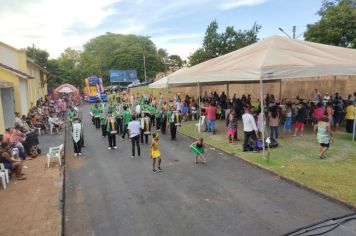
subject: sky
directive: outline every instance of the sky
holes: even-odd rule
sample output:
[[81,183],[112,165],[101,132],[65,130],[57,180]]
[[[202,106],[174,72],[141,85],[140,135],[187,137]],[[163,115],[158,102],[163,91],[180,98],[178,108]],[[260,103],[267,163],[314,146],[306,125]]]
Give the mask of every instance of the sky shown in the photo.
[[[315,13],[321,8],[321,0],[0,0],[0,41],[17,48],[25,48],[34,44],[35,47],[47,50],[52,58],[57,58],[64,49],[70,47],[76,49],[81,49],[83,45],[92,38],[107,32],[150,36],[157,48],[165,48],[169,54],[178,54],[184,59],[201,46],[205,31],[210,22],[214,20],[218,21],[220,33],[228,26],[232,26],[236,29],[250,29],[255,22],[263,26],[258,35],[261,40],[274,35],[285,35],[277,28],[281,28],[291,36],[293,24],[297,27],[297,36],[304,32],[307,24],[315,23],[320,17]],[[299,39],[304,39],[301,35]]]

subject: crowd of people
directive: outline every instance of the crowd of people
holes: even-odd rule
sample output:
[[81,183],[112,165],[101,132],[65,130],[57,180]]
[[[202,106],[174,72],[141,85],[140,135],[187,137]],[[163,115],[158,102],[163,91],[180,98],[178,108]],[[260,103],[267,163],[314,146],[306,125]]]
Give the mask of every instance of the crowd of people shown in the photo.
[[23,161],[27,159],[31,160],[37,157],[41,153],[41,149],[38,146],[38,135],[41,133],[48,133],[53,128],[57,129],[58,133],[62,131],[68,102],[67,98],[61,99],[54,99],[48,96],[43,99],[40,99],[34,104],[26,115],[15,112],[14,126],[5,129],[5,133],[0,135],[0,141],[1,145],[0,152],[0,162],[5,166],[3,167],[15,174],[18,180],[22,180],[26,179],[22,171]]
[[260,99],[253,100],[250,95],[237,98],[235,94],[231,100],[223,93],[219,96],[216,92],[212,93],[208,96],[206,91],[204,96],[200,98],[202,102],[202,114],[207,117],[206,130],[215,134],[215,120],[224,115],[226,119],[227,135],[230,143],[238,140],[237,130],[238,120],[241,116],[243,123],[244,138],[243,151],[253,150],[257,152],[258,148],[257,141],[262,138],[262,133],[264,133],[275,141],[277,139],[281,137],[279,133],[280,128],[283,128],[283,138],[295,137],[299,135],[303,137],[305,125],[310,123],[312,130],[316,133],[321,147],[320,152],[320,158],[325,158],[324,154],[330,146],[330,142],[334,137],[332,131],[336,132],[340,131],[340,124],[345,120],[345,131],[352,134],[355,117],[356,93],[344,99],[336,92],[334,96],[330,96],[327,92],[323,98],[316,88],[315,92],[309,100],[303,99],[299,97],[293,100],[288,100],[278,101],[273,95],[267,94],[264,100],[264,111],[261,111]]

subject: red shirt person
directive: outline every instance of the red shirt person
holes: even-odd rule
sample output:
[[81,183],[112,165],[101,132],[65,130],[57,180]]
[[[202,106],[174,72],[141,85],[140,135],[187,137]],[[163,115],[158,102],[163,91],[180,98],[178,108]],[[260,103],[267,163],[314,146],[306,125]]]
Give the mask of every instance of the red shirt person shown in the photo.
[[207,123],[209,131],[213,133],[214,135],[216,132],[215,125],[216,119],[217,109],[214,102],[211,102],[208,107],[205,108],[207,117]]

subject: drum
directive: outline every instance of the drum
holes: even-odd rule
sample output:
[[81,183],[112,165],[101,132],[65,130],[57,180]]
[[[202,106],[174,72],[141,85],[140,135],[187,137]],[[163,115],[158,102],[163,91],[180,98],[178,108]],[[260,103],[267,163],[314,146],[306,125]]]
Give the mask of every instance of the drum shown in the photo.
[[117,128],[116,122],[116,118],[112,117],[109,122],[110,128],[110,133],[112,134],[116,134],[117,132],[116,128]]
[[150,118],[146,118],[148,117],[144,118],[144,134],[151,134],[151,122]]
[[181,126],[181,117],[179,112],[175,111],[174,113],[173,111],[174,118],[174,122],[176,126]]

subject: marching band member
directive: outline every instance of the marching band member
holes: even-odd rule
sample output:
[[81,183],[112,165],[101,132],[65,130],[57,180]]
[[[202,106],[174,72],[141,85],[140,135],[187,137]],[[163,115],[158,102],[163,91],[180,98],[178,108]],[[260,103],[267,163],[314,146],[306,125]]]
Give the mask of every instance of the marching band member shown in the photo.
[[100,127],[100,110],[98,104],[95,104],[93,109],[94,123],[97,129],[101,128]]
[[68,112],[68,117],[70,124],[71,126],[72,124],[72,123],[75,117],[74,108],[75,107],[71,107],[69,111]]
[[117,149],[116,142],[116,132],[117,134],[116,126],[117,128],[116,122],[116,118],[112,116],[112,112],[108,112],[108,116],[107,116],[105,121],[106,129],[108,137],[109,146],[108,149]]
[[105,138],[106,134],[106,127],[105,123],[106,119],[103,111],[100,111],[100,123],[102,131],[102,138]]
[[167,120],[167,111],[166,109],[162,107],[162,111],[161,122],[161,132],[162,134],[166,134]]
[[108,113],[109,111],[113,113],[115,109],[115,106],[112,101],[110,101],[108,107]]
[[127,106],[126,105],[122,108],[124,109],[122,116],[123,116],[123,122],[124,126],[122,138],[124,141],[126,134],[128,134],[127,130],[128,124],[131,120],[131,113]]
[[174,108],[172,105],[170,108],[170,111],[167,112],[167,118],[169,122],[170,128],[171,140],[175,140],[176,138],[176,130],[177,130],[174,119]]
[[90,114],[92,118],[91,121],[92,119],[92,124],[95,125],[94,114],[95,104],[92,104],[90,107]]
[[158,108],[155,113],[156,125],[156,131],[160,131],[161,127],[162,117],[162,112],[161,108]]
[[114,117],[116,118],[117,128],[118,135],[122,135],[123,131],[123,125],[122,110],[120,113],[119,105],[121,104],[117,104],[115,107],[113,114]]
[[148,135],[152,134],[151,133],[151,121],[149,116],[149,112],[148,111],[144,111],[142,112],[141,125],[141,142],[143,145],[144,141],[144,136],[145,138],[145,143],[148,144]]
[[72,134],[74,149],[74,154],[75,156],[80,155],[82,155],[81,150],[82,145],[81,141],[82,135],[81,137],[82,127],[80,120],[81,119],[75,118],[74,118],[72,126]]
[[100,100],[99,107],[100,110],[105,110],[106,106],[106,103],[102,100]]

